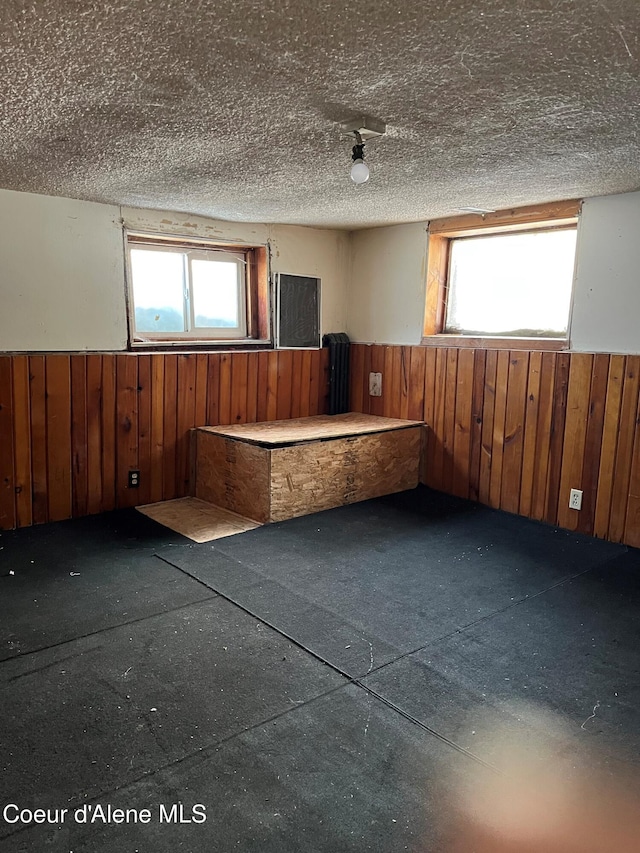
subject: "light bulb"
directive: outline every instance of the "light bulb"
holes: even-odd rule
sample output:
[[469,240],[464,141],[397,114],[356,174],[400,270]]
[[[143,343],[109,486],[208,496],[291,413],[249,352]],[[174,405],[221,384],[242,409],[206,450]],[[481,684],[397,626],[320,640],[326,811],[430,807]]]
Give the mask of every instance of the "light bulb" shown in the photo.
[[361,184],[365,182],[369,179],[369,169],[365,162],[361,159],[356,159],[352,165],[350,175],[355,184]]

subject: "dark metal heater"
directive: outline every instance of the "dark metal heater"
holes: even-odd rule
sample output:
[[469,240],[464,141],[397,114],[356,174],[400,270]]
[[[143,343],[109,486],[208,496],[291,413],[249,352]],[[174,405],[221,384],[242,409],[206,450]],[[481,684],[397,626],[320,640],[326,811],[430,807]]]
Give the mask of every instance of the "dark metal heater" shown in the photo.
[[341,414],[349,411],[349,369],[350,341],[348,336],[344,333],[330,333],[323,336],[323,347],[328,347],[329,351],[329,414]]

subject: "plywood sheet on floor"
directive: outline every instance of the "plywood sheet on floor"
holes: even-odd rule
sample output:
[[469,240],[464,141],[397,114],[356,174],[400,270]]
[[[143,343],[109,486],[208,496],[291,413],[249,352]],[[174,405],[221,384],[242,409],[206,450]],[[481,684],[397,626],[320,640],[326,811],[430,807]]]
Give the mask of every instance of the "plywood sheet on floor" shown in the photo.
[[257,522],[194,497],[187,497],[178,499],[141,506],[137,508],[143,514],[198,543],[202,543],[248,531],[261,525]]

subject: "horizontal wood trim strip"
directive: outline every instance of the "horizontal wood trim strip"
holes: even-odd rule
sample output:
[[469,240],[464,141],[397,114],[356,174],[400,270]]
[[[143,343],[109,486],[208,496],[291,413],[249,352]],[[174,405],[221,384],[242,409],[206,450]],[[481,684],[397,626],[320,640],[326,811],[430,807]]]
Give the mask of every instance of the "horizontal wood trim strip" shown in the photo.
[[484,349],[505,349],[533,351],[561,351],[568,350],[569,344],[566,339],[532,338],[484,337],[474,337],[458,335],[438,334],[440,335],[426,335],[421,340],[421,345],[432,347],[446,347]]
[[492,229],[507,229],[511,227],[530,227],[537,223],[544,223],[546,227],[551,227],[555,224],[568,224],[567,220],[576,220],[580,212],[582,201],[575,199],[490,212],[485,214],[467,214],[432,220],[429,224],[429,234],[453,237],[465,234],[470,237],[470,231],[486,232]]

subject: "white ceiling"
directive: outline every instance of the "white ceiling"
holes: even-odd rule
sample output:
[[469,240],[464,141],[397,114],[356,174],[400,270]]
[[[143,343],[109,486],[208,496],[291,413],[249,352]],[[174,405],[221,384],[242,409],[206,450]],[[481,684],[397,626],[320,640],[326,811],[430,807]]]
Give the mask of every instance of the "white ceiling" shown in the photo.
[[[237,221],[282,222],[350,228],[423,219],[450,214],[468,206],[492,209],[542,201],[628,191],[640,187],[640,3],[636,0],[411,0],[282,0],[268,3],[255,0],[31,0],[4,0],[0,13],[0,187],[107,202],[184,211]],[[351,140],[340,134],[336,123],[361,111],[388,122],[387,135],[365,146],[372,177],[358,188],[348,179]]]

